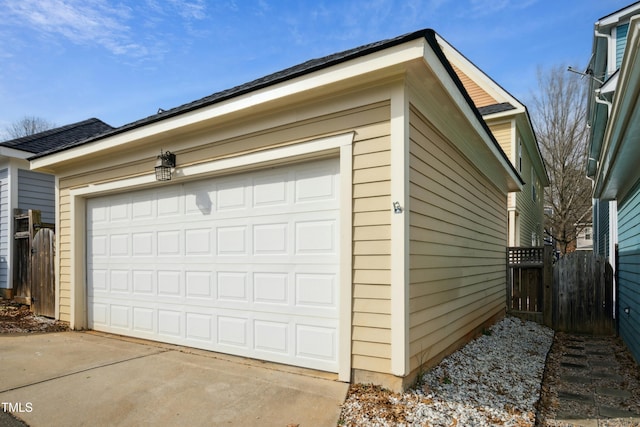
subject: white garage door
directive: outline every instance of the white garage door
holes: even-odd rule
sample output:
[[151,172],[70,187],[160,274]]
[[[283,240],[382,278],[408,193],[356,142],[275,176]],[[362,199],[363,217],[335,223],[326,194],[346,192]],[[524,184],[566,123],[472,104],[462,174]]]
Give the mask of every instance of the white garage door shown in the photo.
[[88,321],[91,329],[183,345],[328,371],[337,372],[339,247],[339,163],[334,159],[288,166],[177,185],[159,185],[153,189],[95,198],[87,201],[87,229]]

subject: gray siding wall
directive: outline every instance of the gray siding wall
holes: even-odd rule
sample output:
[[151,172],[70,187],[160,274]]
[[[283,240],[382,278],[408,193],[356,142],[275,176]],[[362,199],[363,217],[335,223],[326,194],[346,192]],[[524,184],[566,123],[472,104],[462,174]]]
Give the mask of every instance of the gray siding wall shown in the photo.
[[19,169],[18,172],[18,208],[25,210],[32,209],[41,211],[41,218],[43,222],[50,223],[55,223],[55,181],[53,175]]
[[[620,335],[623,339],[634,356],[636,361],[640,361],[640,228],[638,224],[638,220],[640,213],[640,188],[637,186],[620,206],[618,223],[619,237],[619,263],[618,270],[619,304],[620,311],[619,322]],[[629,307],[629,314],[625,314],[624,309]]]
[[8,173],[7,169],[2,169],[0,172],[0,288],[9,288],[8,278],[9,268],[9,226],[10,222],[9,209],[9,190]]

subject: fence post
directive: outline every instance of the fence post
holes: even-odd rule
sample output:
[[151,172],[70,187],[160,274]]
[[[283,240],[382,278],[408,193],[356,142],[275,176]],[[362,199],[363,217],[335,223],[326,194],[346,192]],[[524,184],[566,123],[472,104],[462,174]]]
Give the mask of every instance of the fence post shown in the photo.
[[554,281],[553,272],[554,256],[553,247],[549,245],[545,245],[543,255],[543,324],[548,327],[553,327],[553,285]]

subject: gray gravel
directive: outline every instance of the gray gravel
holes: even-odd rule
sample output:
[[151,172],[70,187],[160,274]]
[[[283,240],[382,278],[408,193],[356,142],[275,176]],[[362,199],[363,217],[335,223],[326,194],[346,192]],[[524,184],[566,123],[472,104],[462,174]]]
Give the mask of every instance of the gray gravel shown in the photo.
[[507,317],[492,327],[481,336],[446,358],[438,365],[423,375],[420,386],[401,394],[393,393],[380,389],[375,389],[376,396],[372,397],[372,387],[364,393],[355,386],[343,406],[341,424],[352,426],[519,426],[533,426],[535,422],[535,405],[539,398],[546,357],[553,341],[553,330],[534,323]]

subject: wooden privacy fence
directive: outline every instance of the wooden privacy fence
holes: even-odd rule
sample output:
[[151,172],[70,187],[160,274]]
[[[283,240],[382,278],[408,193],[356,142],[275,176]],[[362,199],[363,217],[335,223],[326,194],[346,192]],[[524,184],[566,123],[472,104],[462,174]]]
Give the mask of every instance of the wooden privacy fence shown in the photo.
[[507,311],[512,315],[546,324],[545,317],[545,307],[550,306],[553,254],[551,246],[544,247],[508,247],[507,252],[508,278],[507,299]]
[[55,280],[54,276],[55,238],[52,224],[41,223],[40,211],[35,210],[23,211],[17,209],[14,213],[14,271],[13,278],[14,300],[30,305],[32,311],[36,314],[51,317],[55,317]]
[[613,277],[613,269],[604,257],[593,255],[592,251],[577,251],[566,255],[559,259],[554,267],[554,296],[552,310],[553,324],[554,330],[573,333],[582,333],[596,335],[615,335],[614,304]]
[[509,247],[507,254],[508,273],[507,296],[507,310],[509,314],[528,320],[532,320],[550,327],[557,331],[598,335],[610,335],[615,333],[613,277],[613,270],[603,257],[595,257],[591,251],[577,251],[566,255],[555,261],[551,246],[541,248],[529,248]]

